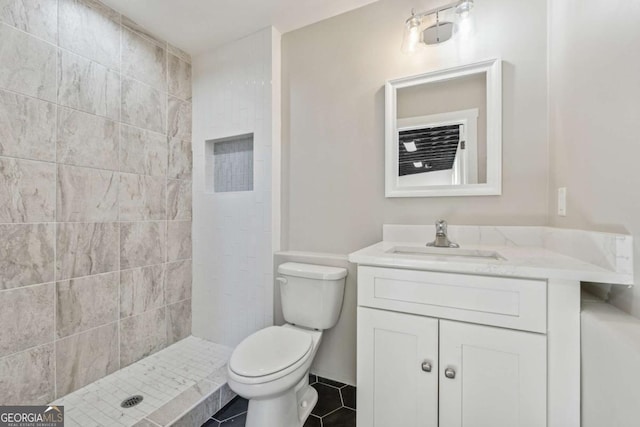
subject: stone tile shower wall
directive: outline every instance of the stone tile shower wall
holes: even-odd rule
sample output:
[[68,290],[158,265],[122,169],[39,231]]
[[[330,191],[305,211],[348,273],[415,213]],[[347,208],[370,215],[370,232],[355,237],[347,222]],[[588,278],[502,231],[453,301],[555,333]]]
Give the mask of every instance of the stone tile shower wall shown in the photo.
[[191,334],[191,68],[189,56],[155,37],[124,17],[94,0],[0,0],[0,404],[45,404],[155,352]]

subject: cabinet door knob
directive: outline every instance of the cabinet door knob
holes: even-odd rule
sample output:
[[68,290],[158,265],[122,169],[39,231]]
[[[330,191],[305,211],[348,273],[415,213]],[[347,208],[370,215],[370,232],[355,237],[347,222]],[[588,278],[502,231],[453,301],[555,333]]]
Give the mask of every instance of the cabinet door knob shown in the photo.
[[423,363],[422,361],[421,367],[424,372],[431,372],[432,370],[432,366],[430,362],[426,361],[424,361]]
[[446,368],[444,372],[445,373],[445,377],[450,379],[454,379],[456,375],[456,374],[455,370],[451,368]]

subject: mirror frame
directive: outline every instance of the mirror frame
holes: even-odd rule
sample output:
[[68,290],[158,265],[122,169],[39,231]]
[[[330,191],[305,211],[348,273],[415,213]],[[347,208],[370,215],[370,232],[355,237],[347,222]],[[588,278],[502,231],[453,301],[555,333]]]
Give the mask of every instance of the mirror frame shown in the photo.
[[[390,80],[385,84],[385,197],[389,198],[400,197],[428,197],[477,196],[502,195],[502,59],[492,59],[475,63],[435,71],[419,75]],[[479,73],[486,73],[487,131],[487,182],[482,184],[425,186],[401,187],[397,186],[398,176],[398,148],[397,107],[397,93],[398,89],[430,83],[444,81]]]

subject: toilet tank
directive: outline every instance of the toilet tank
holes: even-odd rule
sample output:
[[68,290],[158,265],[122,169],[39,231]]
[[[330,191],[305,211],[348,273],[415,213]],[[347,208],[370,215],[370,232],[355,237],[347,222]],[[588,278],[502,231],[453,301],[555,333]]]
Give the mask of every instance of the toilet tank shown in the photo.
[[281,264],[278,268],[278,273],[277,281],[280,285],[280,296],[284,318],[287,323],[314,329],[322,330],[332,328],[338,321],[342,306],[347,270],[343,268],[309,264],[289,262]]

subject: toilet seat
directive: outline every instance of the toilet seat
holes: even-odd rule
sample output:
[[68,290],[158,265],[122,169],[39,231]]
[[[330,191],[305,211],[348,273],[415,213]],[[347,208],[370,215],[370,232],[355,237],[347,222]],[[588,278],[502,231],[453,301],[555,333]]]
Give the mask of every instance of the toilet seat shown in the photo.
[[260,382],[260,379],[271,380],[286,374],[299,365],[303,363],[306,357],[310,354],[313,347],[313,340],[310,334],[290,327],[271,326],[261,330],[251,335],[241,342],[234,351],[229,362],[229,369],[238,376],[244,378],[250,382]]

